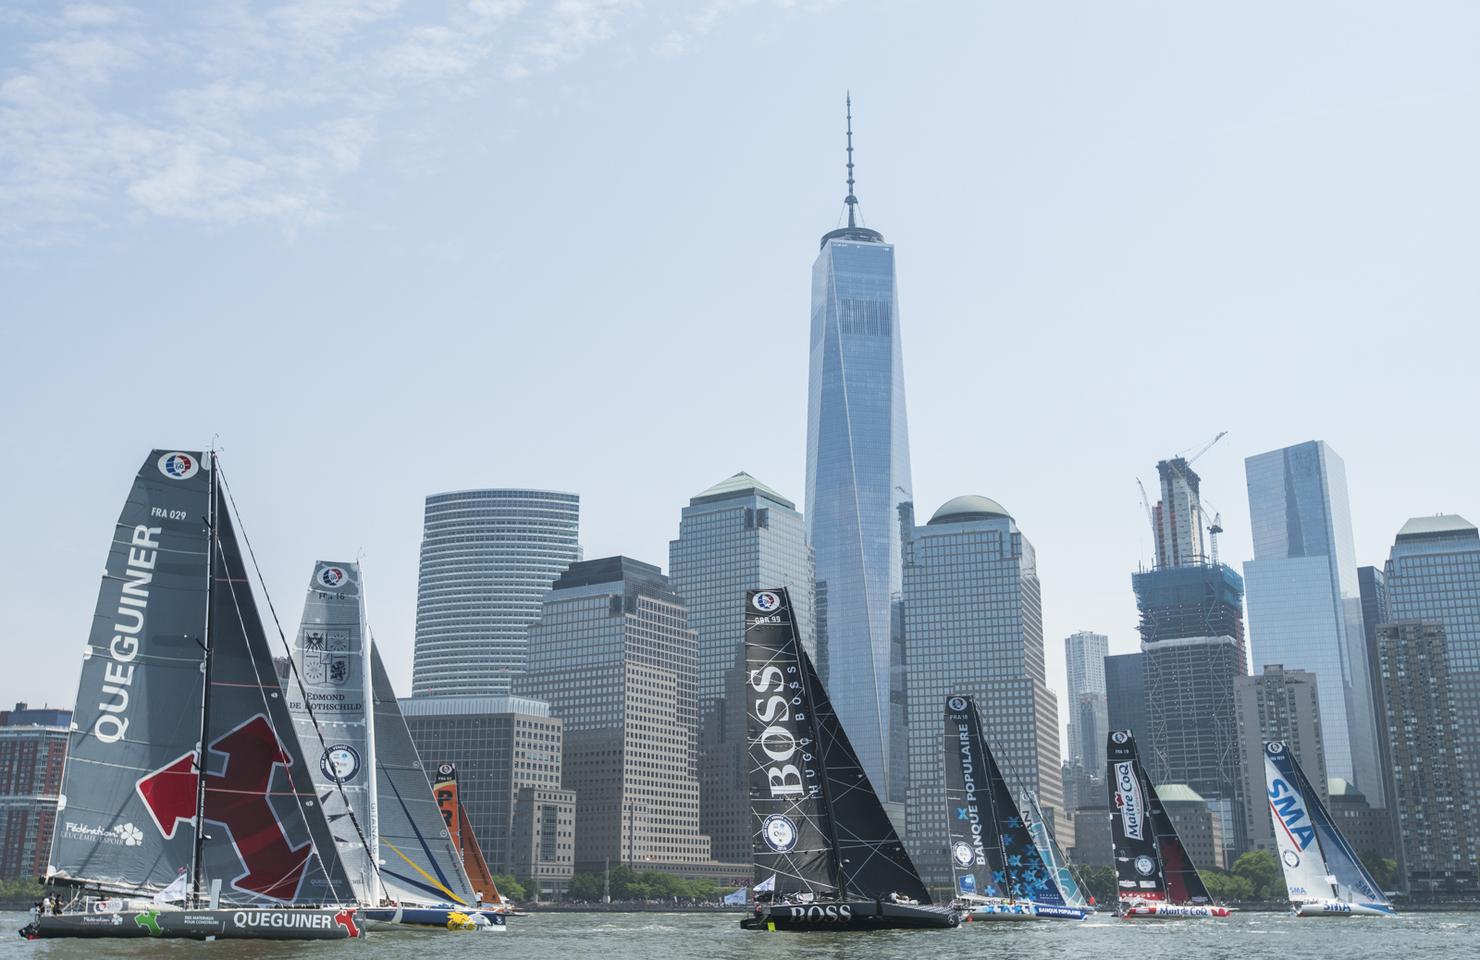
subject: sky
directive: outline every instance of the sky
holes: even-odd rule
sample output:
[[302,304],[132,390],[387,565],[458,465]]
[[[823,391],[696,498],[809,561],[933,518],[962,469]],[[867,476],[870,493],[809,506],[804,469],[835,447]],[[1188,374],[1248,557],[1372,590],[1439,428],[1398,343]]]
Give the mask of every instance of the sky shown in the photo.
[[1155,462],[1229,434],[1197,463],[1208,508],[1223,514],[1222,558],[1238,569],[1251,556],[1243,458],[1291,443],[1324,438],[1347,462],[1359,564],[1379,564],[1408,516],[1454,511],[1480,521],[1480,458],[1473,436],[1480,207],[1480,7],[1470,3],[907,2],[364,0],[104,5],[0,2],[0,389],[4,458],[0,496],[12,509],[0,543],[0,595],[10,626],[0,700],[70,705],[111,531],[133,475],[151,447],[201,449],[214,441],[285,630],[295,630],[312,561],[364,557],[370,620],[400,691],[409,686],[423,497],[438,490],[526,485],[579,492],[586,557],[623,553],[662,565],[687,499],[739,469],[803,500],[810,262],[843,211],[843,96],[852,90],[860,210],[895,245],[916,512],[967,492],[998,499],[1038,550],[1050,684],[1063,695],[1063,637],[1080,628],[1109,633],[1113,653],[1137,646],[1130,574],[1153,555],[1136,477],[1155,489]]

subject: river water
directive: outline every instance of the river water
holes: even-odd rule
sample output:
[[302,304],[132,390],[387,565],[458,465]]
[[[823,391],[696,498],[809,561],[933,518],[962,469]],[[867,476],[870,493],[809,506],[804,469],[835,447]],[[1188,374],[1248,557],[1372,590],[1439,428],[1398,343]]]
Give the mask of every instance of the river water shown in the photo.
[[1081,922],[974,924],[955,930],[841,934],[796,934],[741,931],[737,914],[595,914],[549,913],[511,919],[504,933],[374,933],[362,943],[264,943],[168,941],[24,941],[14,935],[25,915],[0,913],[6,939],[0,941],[0,958],[22,957],[91,960],[104,957],[169,958],[241,958],[334,957],[349,953],[359,960],[435,955],[437,959],[487,957],[545,960],[799,960],[806,957],[827,960],[959,960],[975,956],[995,960],[1251,960],[1356,960],[1370,957],[1388,960],[1459,960],[1480,957],[1480,913],[1411,913],[1392,918],[1297,919],[1284,914],[1241,913],[1228,920],[1164,921],[1119,921],[1112,917]]

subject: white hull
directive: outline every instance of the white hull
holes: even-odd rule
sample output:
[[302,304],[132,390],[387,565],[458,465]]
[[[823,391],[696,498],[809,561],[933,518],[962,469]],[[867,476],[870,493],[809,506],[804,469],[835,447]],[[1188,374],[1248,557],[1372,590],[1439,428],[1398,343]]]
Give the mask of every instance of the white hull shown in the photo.
[[1214,905],[1169,904],[1146,902],[1136,902],[1123,905],[1121,915],[1122,919],[1184,919],[1207,918],[1225,918],[1231,916],[1230,908]]
[[1295,915],[1299,917],[1334,917],[1367,916],[1390,917],[1396,914],[1391,908],[1370,904],[1347,903],[1343,901],[1327,900],[1325,901],[1305,902],[1294,904]]

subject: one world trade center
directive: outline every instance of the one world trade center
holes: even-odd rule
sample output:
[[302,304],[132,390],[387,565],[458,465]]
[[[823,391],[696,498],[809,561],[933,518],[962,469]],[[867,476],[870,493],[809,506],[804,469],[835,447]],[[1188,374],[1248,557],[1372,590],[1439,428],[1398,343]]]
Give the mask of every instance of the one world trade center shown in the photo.
[[901,730],[891,737],[891,657],[894,605],[901,591],[901,539],[899,505],[912,500],[893,246],[879,232],[859,224],[853,174],[850,99],[849,103],[847,225],[824,235],[813,267],[807,446],[806,523],[816,563],[818,648],[823,658],[827,691],[869,778],[881,795],[891,794],[890,744],[903,741]]

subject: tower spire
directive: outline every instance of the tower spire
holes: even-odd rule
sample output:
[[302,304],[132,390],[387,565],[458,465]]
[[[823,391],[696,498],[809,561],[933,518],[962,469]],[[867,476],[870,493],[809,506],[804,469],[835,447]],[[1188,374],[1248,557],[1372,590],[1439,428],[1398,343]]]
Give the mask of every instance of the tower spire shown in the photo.
[[848,228],[855,228],[855,209],[858,202],[854,192],[853,153],[851,122],[851,89],[845,93],[847,141],[847,182],[848,190],[845,200],[848,211]]

